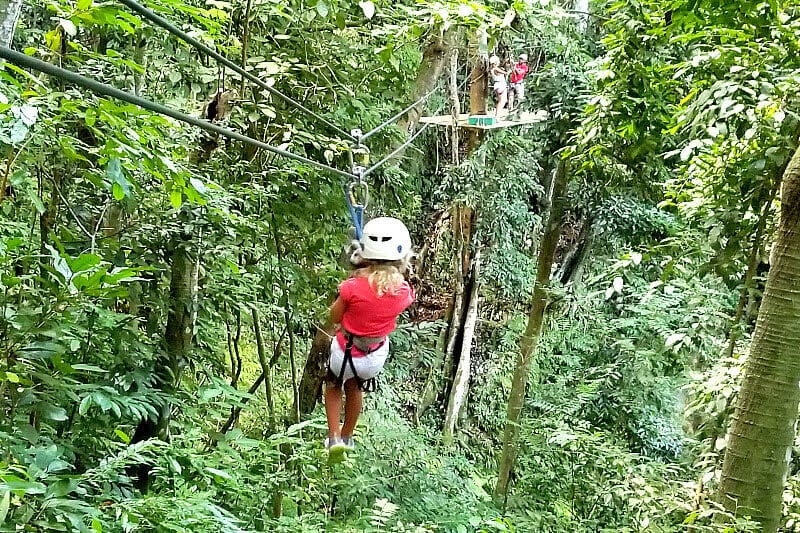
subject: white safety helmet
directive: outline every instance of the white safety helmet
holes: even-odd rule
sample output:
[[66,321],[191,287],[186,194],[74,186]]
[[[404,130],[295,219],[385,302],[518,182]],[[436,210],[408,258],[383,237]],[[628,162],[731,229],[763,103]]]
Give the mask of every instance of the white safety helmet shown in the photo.
[[526,54],[521,54],[519,57],[520,61],[527,62],[528,60],[528,55]]
[[492,55],[489,59],[489,64],[492,65],[498,65],[500,64],[500,60],[498,56],[494,55]]
[[361,241],[362,250],[360,254],[363,259],[371,260],[398,261],[404,259],[411,251],[411,240],[408,230],[401,220],[389,217],[380,217],[371,220],[363,227]]

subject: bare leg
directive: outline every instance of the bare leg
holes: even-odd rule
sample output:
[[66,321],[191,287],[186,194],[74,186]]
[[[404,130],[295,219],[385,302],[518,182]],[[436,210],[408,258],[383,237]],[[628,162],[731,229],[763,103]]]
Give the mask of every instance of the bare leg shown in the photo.
[[507,97],[507,91],[503,91],[499,96],[498,104],[497,104],[495,116],[499,118],[500,113],[504,108],[506,103]]
[[330,439],[339,438],[341,434],[340,427],[340,421],[343,391],[342,387],[338,387],[330,383],[326,383],[325,398],[325,406],[329,431],[328,435]]
[[514,89],[510,87],[508,91],[508,110],[512,110],[514,106],[514,99],[515,93]]
[[350,379],[345,384],[346,397],[345,408],[345,418],[341,433],[342,438],[348,438],[352,437],[358,419],[362,408],[363,394],[356,380],[357,379]]

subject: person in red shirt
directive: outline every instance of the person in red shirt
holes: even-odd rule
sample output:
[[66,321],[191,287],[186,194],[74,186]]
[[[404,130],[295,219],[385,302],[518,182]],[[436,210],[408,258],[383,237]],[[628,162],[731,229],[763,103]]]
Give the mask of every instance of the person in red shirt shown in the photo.
[[527,63],[529,57],[525,54],[521,54],[519,58],[519,62],[514,66],[511,72],[510,79],[511,85],[509,93],[509,109],[514,108],[514,100],[516,99],[518,104],[524,101],[524,80],[529,70]]
[[[399,219],[385,217],[370,220],[364,227],[360,244],[349,261],[357,267],[349,278],[339,285],[339,294],[330,311],[331,322],[340,326],[331,343],[325,394],[325,404],[328,426],[328,435],[324,444],[333,458],[354,447],[353,434],[362,406],[364,384],[378,376],[389,353],[389,335],[396,327],[396,319],[415,299],[414,290],[404,278],[411,252],[411,242],[408,230]],[[340,426],[341,411],[343,394],[346,395],[344,424]]]

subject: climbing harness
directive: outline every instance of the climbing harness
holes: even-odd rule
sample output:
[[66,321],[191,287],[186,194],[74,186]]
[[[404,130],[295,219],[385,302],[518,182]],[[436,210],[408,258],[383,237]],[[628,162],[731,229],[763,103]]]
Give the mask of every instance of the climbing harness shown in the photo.
[[377,376],[369,379],[364,380],[358,375],[353,361],[352,350],[355,347],[362,351],[366,355],[373,353],[382,347],[386,341],[385,337],[378,345],[373,348],[367,345],[361,344],[358,340],[359,338],[348,332],[345,332],[346,342],[342,364],[337,376],[329,367],[329,376],[337,387],[341,387],[344,382],[344,376],[348,365],[360,389],[364,392],[375,392],[378,387]]

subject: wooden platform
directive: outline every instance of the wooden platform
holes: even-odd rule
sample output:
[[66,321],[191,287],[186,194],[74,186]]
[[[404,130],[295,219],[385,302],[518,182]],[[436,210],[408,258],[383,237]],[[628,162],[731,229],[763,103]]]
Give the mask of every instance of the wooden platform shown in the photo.
[[[514,117],[510,119],[506,116],[501,115],[496,123],[490,125],[468,124],[469,114],[461,114],[458,121],[459,127],[487,130],[506,128],[522,125],[527,125],[541,122],[547,119],[548,113],[543,110],[533,112],[524,112],[520,113],[519,117]],[[419,122],[440,126],[452,126],[452,115],[440,115],[429,117],[421,117]]]

